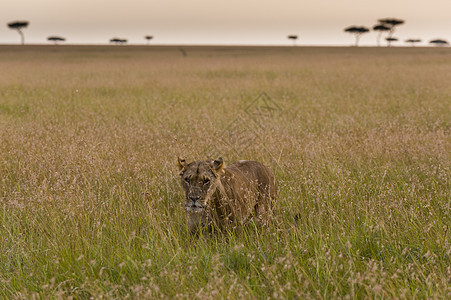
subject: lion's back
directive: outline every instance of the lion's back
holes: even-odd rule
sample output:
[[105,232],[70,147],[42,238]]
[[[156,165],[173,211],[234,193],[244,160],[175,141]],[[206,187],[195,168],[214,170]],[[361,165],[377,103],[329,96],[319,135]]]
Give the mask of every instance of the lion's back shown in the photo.
[[246,181],[250,184],[257,184],[258,192],[264,195],[270,197],[274,201],[277,193],[277,189],[273,172],[267,167],[261,163],[256,161],[240,160],[226,167],[226,170],[233,174],[235,176],[241,177],[240,180]]

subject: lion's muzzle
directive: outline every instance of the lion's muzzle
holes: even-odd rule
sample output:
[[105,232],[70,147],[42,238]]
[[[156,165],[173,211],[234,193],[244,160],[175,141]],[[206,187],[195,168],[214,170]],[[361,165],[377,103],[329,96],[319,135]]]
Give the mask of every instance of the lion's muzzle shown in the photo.
[[206,203],[203,203],[204,201],[205,200],[200,198],[202,197],[194,196],[190,196],[187,200],[185,204],[185,207],[187,211],[192,212],[197,212],[202,210],[205,209],[206,205]]

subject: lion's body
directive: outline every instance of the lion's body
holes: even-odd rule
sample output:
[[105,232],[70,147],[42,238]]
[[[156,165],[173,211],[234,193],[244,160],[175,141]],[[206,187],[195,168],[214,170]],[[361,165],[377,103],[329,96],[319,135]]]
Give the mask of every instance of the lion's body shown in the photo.
[[276,190],[274,176],[270,170],[260,163],[253,161],[239,161],[224,168],[224,174],[221,178],[221,182],[224,189],[217,189],[211,200],[212,217],[215,218],[219,226],[239,224],[245,222],[250,218],[254,216],[261,220],[265,220],[271,212],[276,195]]
[[[194,229],[202,225],[210,225],[221,229],[234,227],[246,223],[249,219],[254,218],[259,222],[265,223],[271,217],[274,203],[277,191],[274,176],[270,169],[258,162],[252,161],[238,161],[228,166],[224,167],[221,159],[221,163],[220,167],[215,168],[214,165],[217,161],[211,162],[194,162],[186,166],[182,173],[182,178],[189,176],[190,180],[209,178],[213,181],[208,188],[206,187],[204,192],[198,192],[204,196],[196,197],[201,199],[198,202],[189,200],[193,198],[192,191],[198,188],[194,183],[190,186],[182,181],[182,185],[185,189],[187,203],[191,201],[191,206],[187,206],[187,218],[189,229]],[[195,207],[194,203],[200,202],[203,204]]]

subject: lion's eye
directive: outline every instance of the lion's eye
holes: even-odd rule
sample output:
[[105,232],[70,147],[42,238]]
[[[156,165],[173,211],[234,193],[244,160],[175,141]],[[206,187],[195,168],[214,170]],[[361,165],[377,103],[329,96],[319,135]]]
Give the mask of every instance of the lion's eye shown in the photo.
[[204,185],[206,185],[210,183],[210,180],[208,179],[204,179],[203,182]]

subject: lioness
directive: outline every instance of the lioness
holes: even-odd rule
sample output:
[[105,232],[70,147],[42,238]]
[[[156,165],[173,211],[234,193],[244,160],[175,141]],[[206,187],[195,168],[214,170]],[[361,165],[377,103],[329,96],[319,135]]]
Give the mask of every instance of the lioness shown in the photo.
[[180,171],[181,184],[185,193],[185,206],[188,226],[191,231],[195,231],[200,228],[206,226],[211,228],[215,227],[219,229],[233,228],[237,225],[242,224],[254,217],[260,222],[266,222],[272,213],[277,190],[274,176],[270,169],[255,161],[239,161],[225,167],[222,157],[212,161],[195,161],[188,164],[184,159],[178,158],[178,163]]

